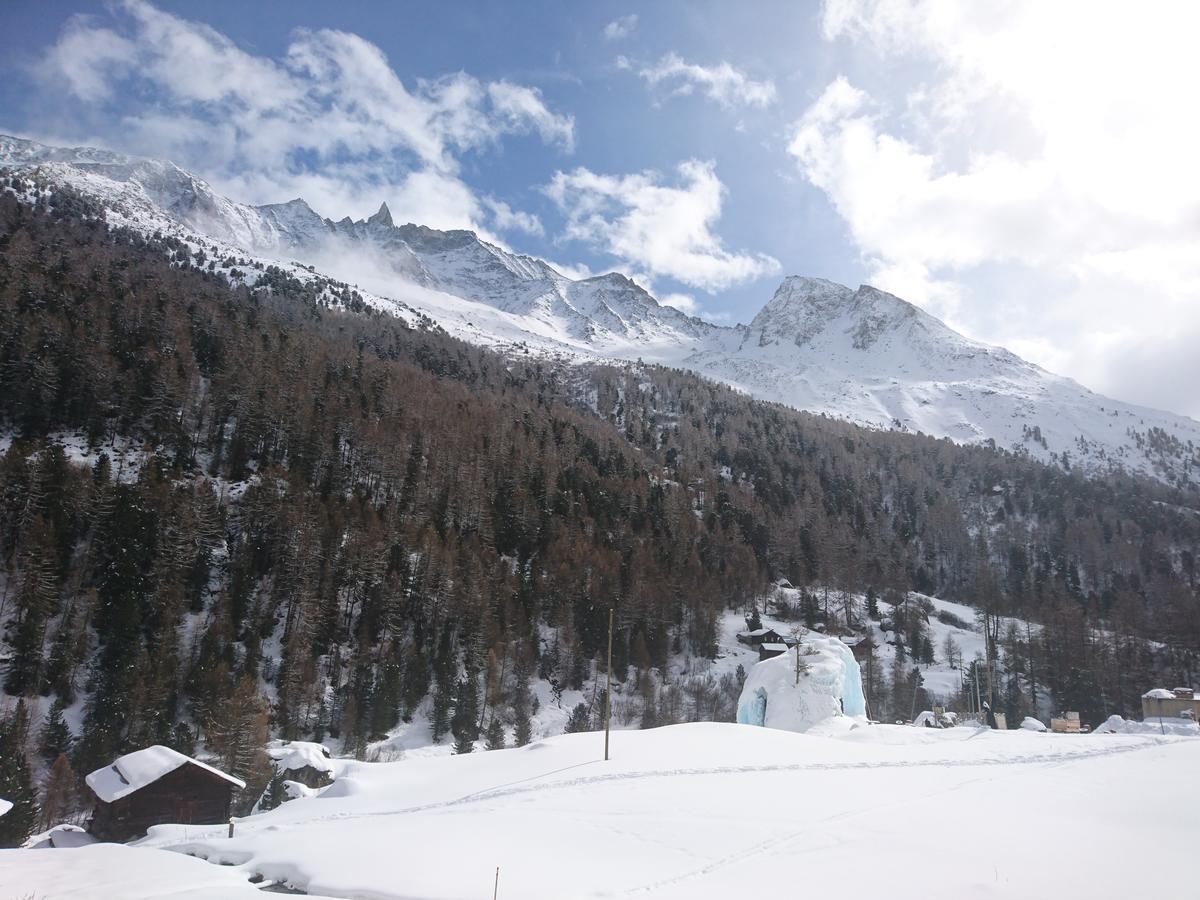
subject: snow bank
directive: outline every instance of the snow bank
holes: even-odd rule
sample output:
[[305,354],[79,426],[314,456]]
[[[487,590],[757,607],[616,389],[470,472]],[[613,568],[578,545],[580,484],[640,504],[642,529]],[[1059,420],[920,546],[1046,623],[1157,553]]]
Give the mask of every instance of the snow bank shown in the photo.
[[13,805],[10,801],[0,798],[0,817],[7,813],[11,809]]
[[[838,639],[809,635],[795,648],[779,656],[760,662],[750,670],[739,700],[737,718],[738,723],[802,732],[827,719],[842,716],[866,718],[866,707],[859,667],[848,647]],[[800,656],[801,673],[796,681],[797,652]]]
[[279,771],[291,771],[309,767],[333,775],[335,771],[329,752],[322,744],[304,741],[295,741],[285,742],[279,741],[268,747],[268,753]]
[[185,764],[192,764],[220,777],[241,788],[245,788],[245,782],[215,768],[162,745],[155,745],[119,757],[113,764],[94,771],[86,776],[85,782],[101,801],[111,803],[148,785]]
[[[40,900],[122,900],[250,897],[250,879],[283,880],[312,896],[444,900],[491,896],[499,865],[501,899],[540,900],[631,897],[676,900],[740,897],[753,890],[753,871],[799,873],[803,895],[918,900],[1022,900],[1052,896],[1057,900],[1133,897],[1191,898],[1196,892],[1177,866],[1112,865],[1136,846],[1154,846],[1166,859],[1190,859],[1200,827],[1200,809],[1163,785],[1186,784],[1200,765],[1200,741],[1151,735],[1062,735],[970,728],[848,727],[857,720],[838,715],[803,733],[710,722],[612,734],[611,760],[603,760],[604,736],[596,733],[560,735],[520,749],[375,763],[336,759],[353,793],[306,797],[238,822],[234,839],[223,825],[157,825],[138,846],[46,851],[0,851],[0,898],[35,896]],[[907,879],[895,875],[936,848],[936,877]],[[967,826],[954,809],[987,809]],[[1069,879],[1062,875],[1066,855],[1073,861]]]
[[59,824],[44,832],[33,835],[20,846],[24,849],[63,849],[79,847],[97,843],[97,839],[80,827],[75,825],[67,824]]
[[1098,734],[1116,734],[1192,736],[1200,736],[1200,724],[1188,719],[1167,717],[1153,718],[1140,722],[1125,719],[1118,715],[1113,715],[1093,731]]
[[166,896],[174,900],[250,900],[267,896],[250,883],[245,873],[170,851],[108,843],[98,843],[75,849],[0,851],[0,896],[44,900],[160,900]]
[[1020,728],[1028,731],[1041,732],[1045,732],[1048,730],[1046,725],[1038,719],[1031,717],[1025,717],[1020,724]]

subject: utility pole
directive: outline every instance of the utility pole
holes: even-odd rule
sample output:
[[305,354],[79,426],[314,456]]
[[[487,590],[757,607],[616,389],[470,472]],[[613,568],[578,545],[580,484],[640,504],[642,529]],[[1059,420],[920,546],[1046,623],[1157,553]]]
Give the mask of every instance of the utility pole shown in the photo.
[[609,761],[609,742],[611,711],[611,688],[613,625],[614,610],[610,606],[608,641],[605,706],[604,712],[605,732],[605,761]]
[[498,884],[499,878],[500,868],[501,867],[497,866],[495,876],[494,891],[493,896],[493,900],[497,900],[498,896]]

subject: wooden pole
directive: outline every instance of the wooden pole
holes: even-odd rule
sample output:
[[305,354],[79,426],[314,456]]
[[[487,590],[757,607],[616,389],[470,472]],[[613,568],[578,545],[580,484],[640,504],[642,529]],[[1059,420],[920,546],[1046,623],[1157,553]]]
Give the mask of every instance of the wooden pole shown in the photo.
[[605,727],[605,761],[609,761],[609,744],[611,709],[611,681],[612,659],[613,627],[613,620],[614,610],[610,607],[608,639],[606,686],[604,717]]
[[230,817],[228,824],[228,838],[234,838],[235,821],[234,817]]
[[496,869],[494,887],[493,900],[497,900],[498,896],[498,885],[500,869],[498,866]]

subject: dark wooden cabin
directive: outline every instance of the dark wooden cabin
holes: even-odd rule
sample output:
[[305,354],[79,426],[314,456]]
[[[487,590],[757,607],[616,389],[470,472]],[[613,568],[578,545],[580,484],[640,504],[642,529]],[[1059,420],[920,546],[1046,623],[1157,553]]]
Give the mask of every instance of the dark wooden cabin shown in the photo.
[[788,646],[782,642],[774,643],[763,642],[758,646],[760,662],[761,661],[782,655],[788,651]]
[[122,756],[111,765],[93,772],[84,780],[97,800],[88,829],[97,839],[117,842],[126,841],[144,834],[150,826],[166,823],[193,824],[218,824],[229,820],[234,791],[246,787],[241,780],[163,746],[157,745]]
[[764,627],[755,630],[739,632],[736,636],[738,641],[751,646],[756,647],[764,643],[778,643],[782,641],[781,636],[771,628]]

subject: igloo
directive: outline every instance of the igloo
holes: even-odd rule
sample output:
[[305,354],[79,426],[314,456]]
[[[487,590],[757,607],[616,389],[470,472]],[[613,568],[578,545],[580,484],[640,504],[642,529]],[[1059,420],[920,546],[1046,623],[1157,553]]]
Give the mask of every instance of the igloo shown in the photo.
[[[737,717],[738,723],[802,732],[825,720],[841,716],[866,719],[866,706],[860,669],[849,648],[839,639],[810,634],[785,654],[759,662],[749,671],[739,699]],[[796,679],[796,653],[800,655],[801,673]]]

